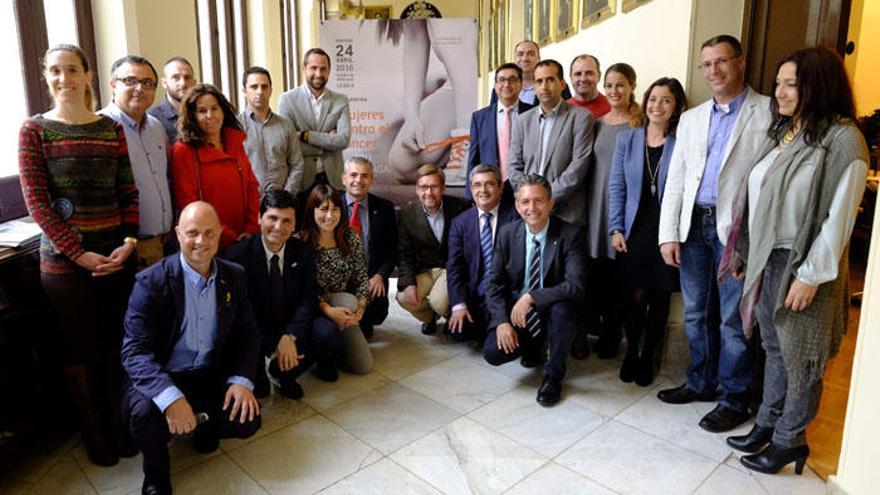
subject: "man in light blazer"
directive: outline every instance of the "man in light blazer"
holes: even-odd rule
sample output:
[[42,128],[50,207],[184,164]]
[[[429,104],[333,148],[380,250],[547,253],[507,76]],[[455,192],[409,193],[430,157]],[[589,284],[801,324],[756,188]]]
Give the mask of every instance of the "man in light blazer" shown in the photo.
[[309,191],[315,183],[327,183],[339,191],[342,187],[343,160],[342,152],[349,144],[351,133],[348,97],[342,94],[331,91],[325,87],[330,73],[330,56],[320,48],[312,48],[307,51],[303,59],[303,67],[306,83],[288,91],[281,95],[279,105],[279,114],[291,120],[297,129],[302,148],[304,167],[302,178],[302,191]]
[[586,222],[586,207],[587,195],[585,184],[594,137],[593,130],[594,118],[588,110],[569,104],[562,99],[563,71],[561,64],[554,60],[544,60],[539,62],[535,71],[535,91],[540,102],[539,106],[520,115],[514,123],[510,149],[510,181],[515,191],[525,174],[539,174],[549,181],[553,192],[555,205],[554,214],[562,220],[583,227]]
[[661,252],[667,264],[680,267],[680,279],[684,303],[685,329],[688,336],[691,361],[687,374],[687,382],[675,388],[660,391],[657,396],[664,402],[680,404],[697,400],[715,401],[718,384],[722,388],[717,407],[701,419],[700,426],[708,431],[719,432],[731,430],[748,419],[747,391],[752,377],[751,351],[743,333],[738,309],[742,295],[742,283],[731,277],[719,284],[715,275],[731,224],[731,210],[735,195],[746,175],[755,151],[766,135],[771,121],[768,99],[744,84],[745,60],[739,40],[726,34],[708,39],[702,46],[700,55],[702,72],[713,92],[713,98],[682,115],[677,132],[677,141],[670,165],[661,210],[659,241]]

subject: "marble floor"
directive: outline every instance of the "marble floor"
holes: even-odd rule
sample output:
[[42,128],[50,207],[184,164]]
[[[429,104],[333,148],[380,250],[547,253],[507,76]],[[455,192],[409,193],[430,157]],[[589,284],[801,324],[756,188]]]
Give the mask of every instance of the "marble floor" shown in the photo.
[[[493,369],[472,346],[457,344],[444,337],[420,335],[418,324],[396,307],[370,344],[375,357],[374,372],[364,376],[342,374],[337,384],[324,383],[307,374],[301,381],[306,395],[302,401],[291,401],[274,394],[263,404],[263,428],[249,440],[223,440],[219,452],[200,456],[185,440],[171,444],[175,494],[365,494],[388,495],[417,494],[716,494],[824,494],[827,486],[808,466],[802,477],[793,474],[793,464],[776,477],[751,473],[740,466],[737,454],[725,445],[723,436],[706,433],[697,426],[697,421],[713,404],[670,406],[655,399],[656,390],[682,382],[688,357],[681,326],[672,326],[664,368],[656,383],[647,389],[618,381],[619,361],[603,361],[592,356],[585,361],[570,361],[562,402],[553,408],[543,408],[533,400],[541,373],[520,367],[518,361]],[[1,494],[139,494],[141,475],[141,458],[124,459],[112,469],[91,466],[79,441],[75,438],[46,455],[21,460],[0,483]]]

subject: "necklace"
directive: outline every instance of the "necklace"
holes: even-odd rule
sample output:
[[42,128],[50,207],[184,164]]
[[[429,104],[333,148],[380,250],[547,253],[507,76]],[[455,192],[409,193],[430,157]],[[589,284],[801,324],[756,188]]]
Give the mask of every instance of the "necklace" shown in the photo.
[[647,141],[647,137],[646,135],[645,144],[645,158],[647,165],[650,181],[650,188],[652,196],[656,196],[656,182],[657,176],[659,172],[659,168],[662,157],[657,160],[656,164],[652,167]]

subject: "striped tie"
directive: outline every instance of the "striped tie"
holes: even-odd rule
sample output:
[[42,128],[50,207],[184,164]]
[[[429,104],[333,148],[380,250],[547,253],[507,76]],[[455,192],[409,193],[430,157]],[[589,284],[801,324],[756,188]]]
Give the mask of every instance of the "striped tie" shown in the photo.
[[487,287],[488,278],[492,263],[493,257],[493,244],[491,222],[492,216],[492,212],[485,212],[481,215],[484,221],[484,224],[481,230],[481,234],[480,238],[483,268],[482,272],[482,276],[477,288],[478,295],[484,295]]
[[[541,279],[542,275],[540,267],[542,254],[541,243],[537,238],[533,238],[533,244],[532,255],[528,272],[529,276],[529,292],[533,292],[541,287]],[[533,337],[537,337],[541,331],[541,322],[537,311],[532,307],[527,314],[526,325],[526,329]]]

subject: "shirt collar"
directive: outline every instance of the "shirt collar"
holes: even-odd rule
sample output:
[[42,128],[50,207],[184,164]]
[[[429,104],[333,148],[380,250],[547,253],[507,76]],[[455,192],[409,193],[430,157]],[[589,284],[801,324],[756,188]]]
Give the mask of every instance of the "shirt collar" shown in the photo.
[[[492,214],[492,218],[496,218],[498,217],[498,213],[500,206],[500,204],[490,210],[487,211]],[[477,211],[478,215],[478,218],[482,218],[483,214],[487,212],[486,210],[483,210],[478,207],[475,207]]]
[[713,103],[714,101],[713,109],[726,115],[739,110],[742,105],[744,101],[748,91],[748,87],[746,87],[741,93],[731,100],[726,104],[720,104],[716,102],[713,95]]
[[527,224],[524,223],[524,227],[526,231],[527,240],[530,244],[534,238],[536,239],[543,245],[545,241],[547,234],[550,222],[548,218],[547,223],[541,231],[536,234],[532,234]]
[[213,285],[216,278],[217,270],[217,265],[215,260],[212,260],[212,264],[211,273],[207,280],[203,277],[194,269],[190,266],[181,253],[180,258],[181,265],[184,273],[184,278],[187,284],[198,290],[203,290],[208,287]]
[[310,99],[313,103],[316,102],[320,102],[324,97],[327,93],[327,89],[325,88],[320,95],[316,97],[313,92],[308,86],[309,85],[305,85],[305,89],[308,94]]
[[518,112],[518,101],[514,102],[510,107],[505,107],[499,100],[497,106],[497,112],[500,114],[504,114],[505,109],[509,108],[512,114]]
[[437,213],[433,214],[432,214],[425,208],[423,204],[419,203],[422,209],[425,214],[426,215],[432,218],[436,218],[441,215],[443,214],[443,204],[441,200],[441,203],[437,211]]
[[[103,112],[118,122],[131,129],[136,130],[140,130],[140,125],[136,122],[126,113],[113,102],[111,101],[105,108]],[[146,120],[146,113],[143,119]]]
[[555,107],[545,114],[543,110],[543,107],[541,107],[540,106],[541,110],[540,118],[546,118],[555,117],[558,112],[560,107],[561,107],[563,101],[560,97],[560,100]]
[[345,199],[347,207],[353,207],[354,203],[359,203],[362,209],[367,208],[368,196],[369,195],[365,195],[363,199],[357,202],[346,190],[345,195]]
[[272,118],[274,114],[270,109],[265,121],[260,121],[259,117],[253,109],[248,105],[245,111],[248,118],[254,121],[259,123],[264,124],[268,123]]

